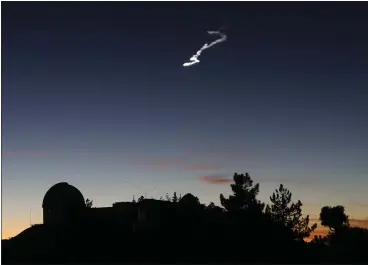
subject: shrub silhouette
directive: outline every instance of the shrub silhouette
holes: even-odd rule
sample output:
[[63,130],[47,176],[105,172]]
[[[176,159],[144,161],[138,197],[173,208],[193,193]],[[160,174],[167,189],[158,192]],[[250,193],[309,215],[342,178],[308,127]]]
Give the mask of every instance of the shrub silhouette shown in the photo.
[[87,198],[85,202],[86,207],[88,208],[92,208],[93,204],[93,200],[91,200]]
[[[171,197],[168,193],[157,201],[140,196],[137,202],[133,196],[131,207],[123,219],[108,218],[85,220],[68,227],[56,227],[40,225],[29,228],[10,240],[3,240],[2,249],[4,263],[36,262],[55,263],[80,262],[118,262],[122,263],[143,262],[172,263],[176,262],[205,263],[215,262],[268,263],[309,263],[332,262],[367,262],[368,230],[349,226],[349,219],[343,206],[322,207],[320,217],[322,225],[330,228],[330,233],[325,237],[316,237],[309,243],[302,241],[316,228],[316,224],[309,226],[309,216],[302,216],[302,205],[300,201],[293,202],[291,192],[281,184],[270,197],[271,203],[267,206],[257,198],[260,190],[259,183],[255,184],[248,173],[242,174],[235,173],[231,186],[232,194],[227,197],[220,193],[221,207],[212,202],[207,205],[202,204],[196,195],[188,193],[181,197],[174,192]],[[86,199],[86,205],[89,209],[93,206],[93,200]]]

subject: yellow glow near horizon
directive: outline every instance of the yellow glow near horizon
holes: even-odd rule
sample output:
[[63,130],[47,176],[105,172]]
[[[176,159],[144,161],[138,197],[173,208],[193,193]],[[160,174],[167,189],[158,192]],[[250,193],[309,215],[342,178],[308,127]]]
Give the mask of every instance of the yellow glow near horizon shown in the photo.
[[[8,239],[17,235],[26,229],[30,227],[30,226],[27,222],[23,221],[19,221],[17,222],[13,222],[12,225],[7,225],[5,230],[4,228],[4,224],[3,223],[2,235],[2,239]],[[305,241],[309,242],[313,239],[315,235],[322,236],[324,236],[328,234],[329,229],[325,227],[321,226],[320,222],[319,220],[311,219],[310,224],[317,223],[318,226],[316,230],[312,233],[310,237],[305,239]],[[363,220],[355,219],[351,219],[349,224],[353,227],[358,227],[367,228],[368,230],[368,219]],[[42,221],[38,221],[40,222],[34,222],[37,223],[42,223]]]

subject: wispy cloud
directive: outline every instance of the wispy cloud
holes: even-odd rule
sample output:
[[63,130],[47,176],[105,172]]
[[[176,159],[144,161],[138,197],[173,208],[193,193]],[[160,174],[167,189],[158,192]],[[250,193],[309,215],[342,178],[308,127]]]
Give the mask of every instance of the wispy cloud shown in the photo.
[[368,203],[356,202],[351,203],[355,206],[357,206],[363,208],[368,208]]
[[0,153],[4,156],[15,156],[13,157],[22,156],[43,156],[50,155],[50,153],[45,151],[4,151]]
[[211,162],[210,159],[203,157],[197,157],[186,155],[172,155],[174,156],[162,157],[152,157],[147,159],[141,162],[145,167],[149,167],[153,168],[160,169],[176,168],[177,170],[192,171],[214,171],[224,169],[225,165]]
[[[270,178],[266,178],[262,177],[252,176],[252,180],[253,179],[255,183],[268,183],[285,184],[286,186],[289,184],[296,184],[309,185],[313,183],[315,182],[309,178],[310,179],[300,178],[291,179],[273,178],[275,179]],[[202,176],[199,177],[199,180],[210,183],[223,184],[228,184],[233,182],[233,173],[228,175],[224,174],[214,174]],[[216,168],[215,164],[213,168],[208,167],[208,170],[221,169],[220,167]],[[205,166],[202,170],[206,170]],[[242,172],[237,172],[240,173],[244,173]]]
[[220,170],[224,168],[225,167],[221,165],[211,164],[197,164],[195,165],[185,166],[184,169],[185,170],[201,171],[212,170]]
[[232,178],[228,178],[230,177],[226,175],[214,174],[212,175],[210,175],[200,176],[199,179],[201,181],[212,184],[228,184],[232,182],[233,181]]
[[[329,232],[329,228],[325,227],[321,225],[320,220],[314,218],[310,220],[310,223],[317,223],[318,227],[317,228],[310,236],[306,241],[309,241],[313,239],[315,235],[316,236],[326,236]],[[352,227],[356,227],[367,228],[368,230],[368,218],[364,219],[350,219],[350,226]]]
[[166,166],[176,165],[181,164],[184,162],[184,158],[180,157],[157,157],[152,159],[151,162],[153,165]]
[[168,157],[154,157],[148,158],[137,162],[141,166],[157,169],[163,170],[161,169],[167,169],[180,166],[184,166],[185,164],[185,160],[183,157],[179,156],[172,156]]
[[306,176],[306,177],[285,178],[273,178],[259,177],[255,176],[254,179],[255,182],[266,183],[288,184],[295,184],[310,185],[314,184],[319,181],[318,179]]
[[350,219],[350,225],[355,227],[359,227],[368,228],[368,218],[364,219]]

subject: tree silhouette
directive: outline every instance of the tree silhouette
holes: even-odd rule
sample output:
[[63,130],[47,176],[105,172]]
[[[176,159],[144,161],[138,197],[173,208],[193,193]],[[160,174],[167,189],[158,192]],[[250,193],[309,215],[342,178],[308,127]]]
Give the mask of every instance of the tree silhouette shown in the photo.
[[205,209],[208,213],[214,215],[215,213],[218,217],[219,216],[224,213],[224,208],[220,207],[216,205],[212,202],[210,202],[205,208]]
[[[315,228],[316,224],[309,228],[309,216],[302,217],[302,202],[292,202],[292,193],[281,184],[270,197],[271,202],[264,211],[264,204],[258,200],[259,184],[254,184],[249,174],[240,174],[234,173],[234,182],[230,185],[233,193],[228,197],[220,196],[222,207],[217,206],[212,202],[205,206],[195,195],[188,193],[181,197],[175,193],[161,197],[161,201],[147,200],[151,196],[140,196],[138,200],[133,195],[133,204],[125,203],[112,212],[107,209],[93,209],[81,212],[76,222],[53,226],[33,225],[12,239],[2,242],[3,257],[14,264],[23,262],[56,263],[106,261],[123,264],[130,264],[134,261],[142,263],[171,263],[175,261],[183,263],[209,263],[213,262],[251,264],[256,263],[312,263],[317,260],[321,263],[332,263],[337,261],[349,263],[367,261],[368,229],[349,227],[349,220],[343,206],[322,207],[320,217],[322,225],[330,227],[330,234],[325,237],[316,236],[310,243],[303,241]],[[86,198],[85,203],[86,207],[92,207],[93,201]],[[260,249],[268,254],[259,254]],[[144,201],[138,208],[137,203]]]
[[321,246],[321,245],[323,246],[328,244],[329,243],[329,239],[328,236],[324,236],[316,235],[311,242],[312,244],[316,244],[317,246]]
[[345,208],[340,205],[332,207],[328,206],[325,206],[321,209],[320,216],[321,225],[329,227],[330,231],[335,232],[345,227],[349,227],[349,219],[347,215],[345,213]]
[[176,191],[175,193],[174,191],[173,196],[171,201],[175,203],[179,201],[180,198],[178,197]]
[[211,210],[216,208],[219,206],[217,206],[212,202],[210,202],[206,208]]
[[88,208],[92,208],[93,204],[93,200],[89,200],[88,197],[85,202],[86,207]]
[[262,212],[264,208],[264,204],[262,203],[256,198],[259,192],[259,185],[258,183],[253,186],[253,181],[248,173],[244,174],[239,174],[235,173],[233,177],[234,184],[230,185],[234,195],[231,195],[226,199],[223,194],[220,194],[220,198],[221,204],[228,212],[240,212],[244,211],[249,212]]
[[179,201],[180,204],[188,206],[196,206],[200,205],[200,201],[199,201],[198,197],[195,196],[190,193],[188,193],[184,195]]
[[279,188],[275,190],[275,191],[270,198],[272,204],[266,207],[266,213],[269,214],[274,221],[279,222],[283,224],[288,228],[292,230],[296,239],[302,239],[306,237],[309,237],[311,233],[317,228],[317,224],[313,224],[310,228],[309,225],[309,215],[302,217],[302,204],[300,200],[295,203],[292,202],[292,193],[281,184],[280,184]]
[[172,201],[170,196],[167,192],[165,195],[165,200],[171,202]]
[[178,197],[176,192],[174,192],[172,197],[170,197],[170,196],[167,192],[164,197],[162,196],[160,196],[159,200],[172,202],[174,203],[179,202],[179,201],[181,198],[181,196]]

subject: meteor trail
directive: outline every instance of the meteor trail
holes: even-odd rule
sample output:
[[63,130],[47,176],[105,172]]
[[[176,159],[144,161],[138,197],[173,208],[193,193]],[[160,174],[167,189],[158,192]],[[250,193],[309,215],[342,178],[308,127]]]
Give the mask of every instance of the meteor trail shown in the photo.
[[191,57],[188,62],[186,62],[182,65],[185,67],[191,66],[195,64],[200,62],[200,60],[198,58],[204,50],[209,48],[217,44],[218,43],[226,41],[227,37],[227,36],[219,31],[207,31],[208,34],[214,35],[218,35],[221,37],[209,44],[205,43],[201,49],[196,52],[196,54]]

